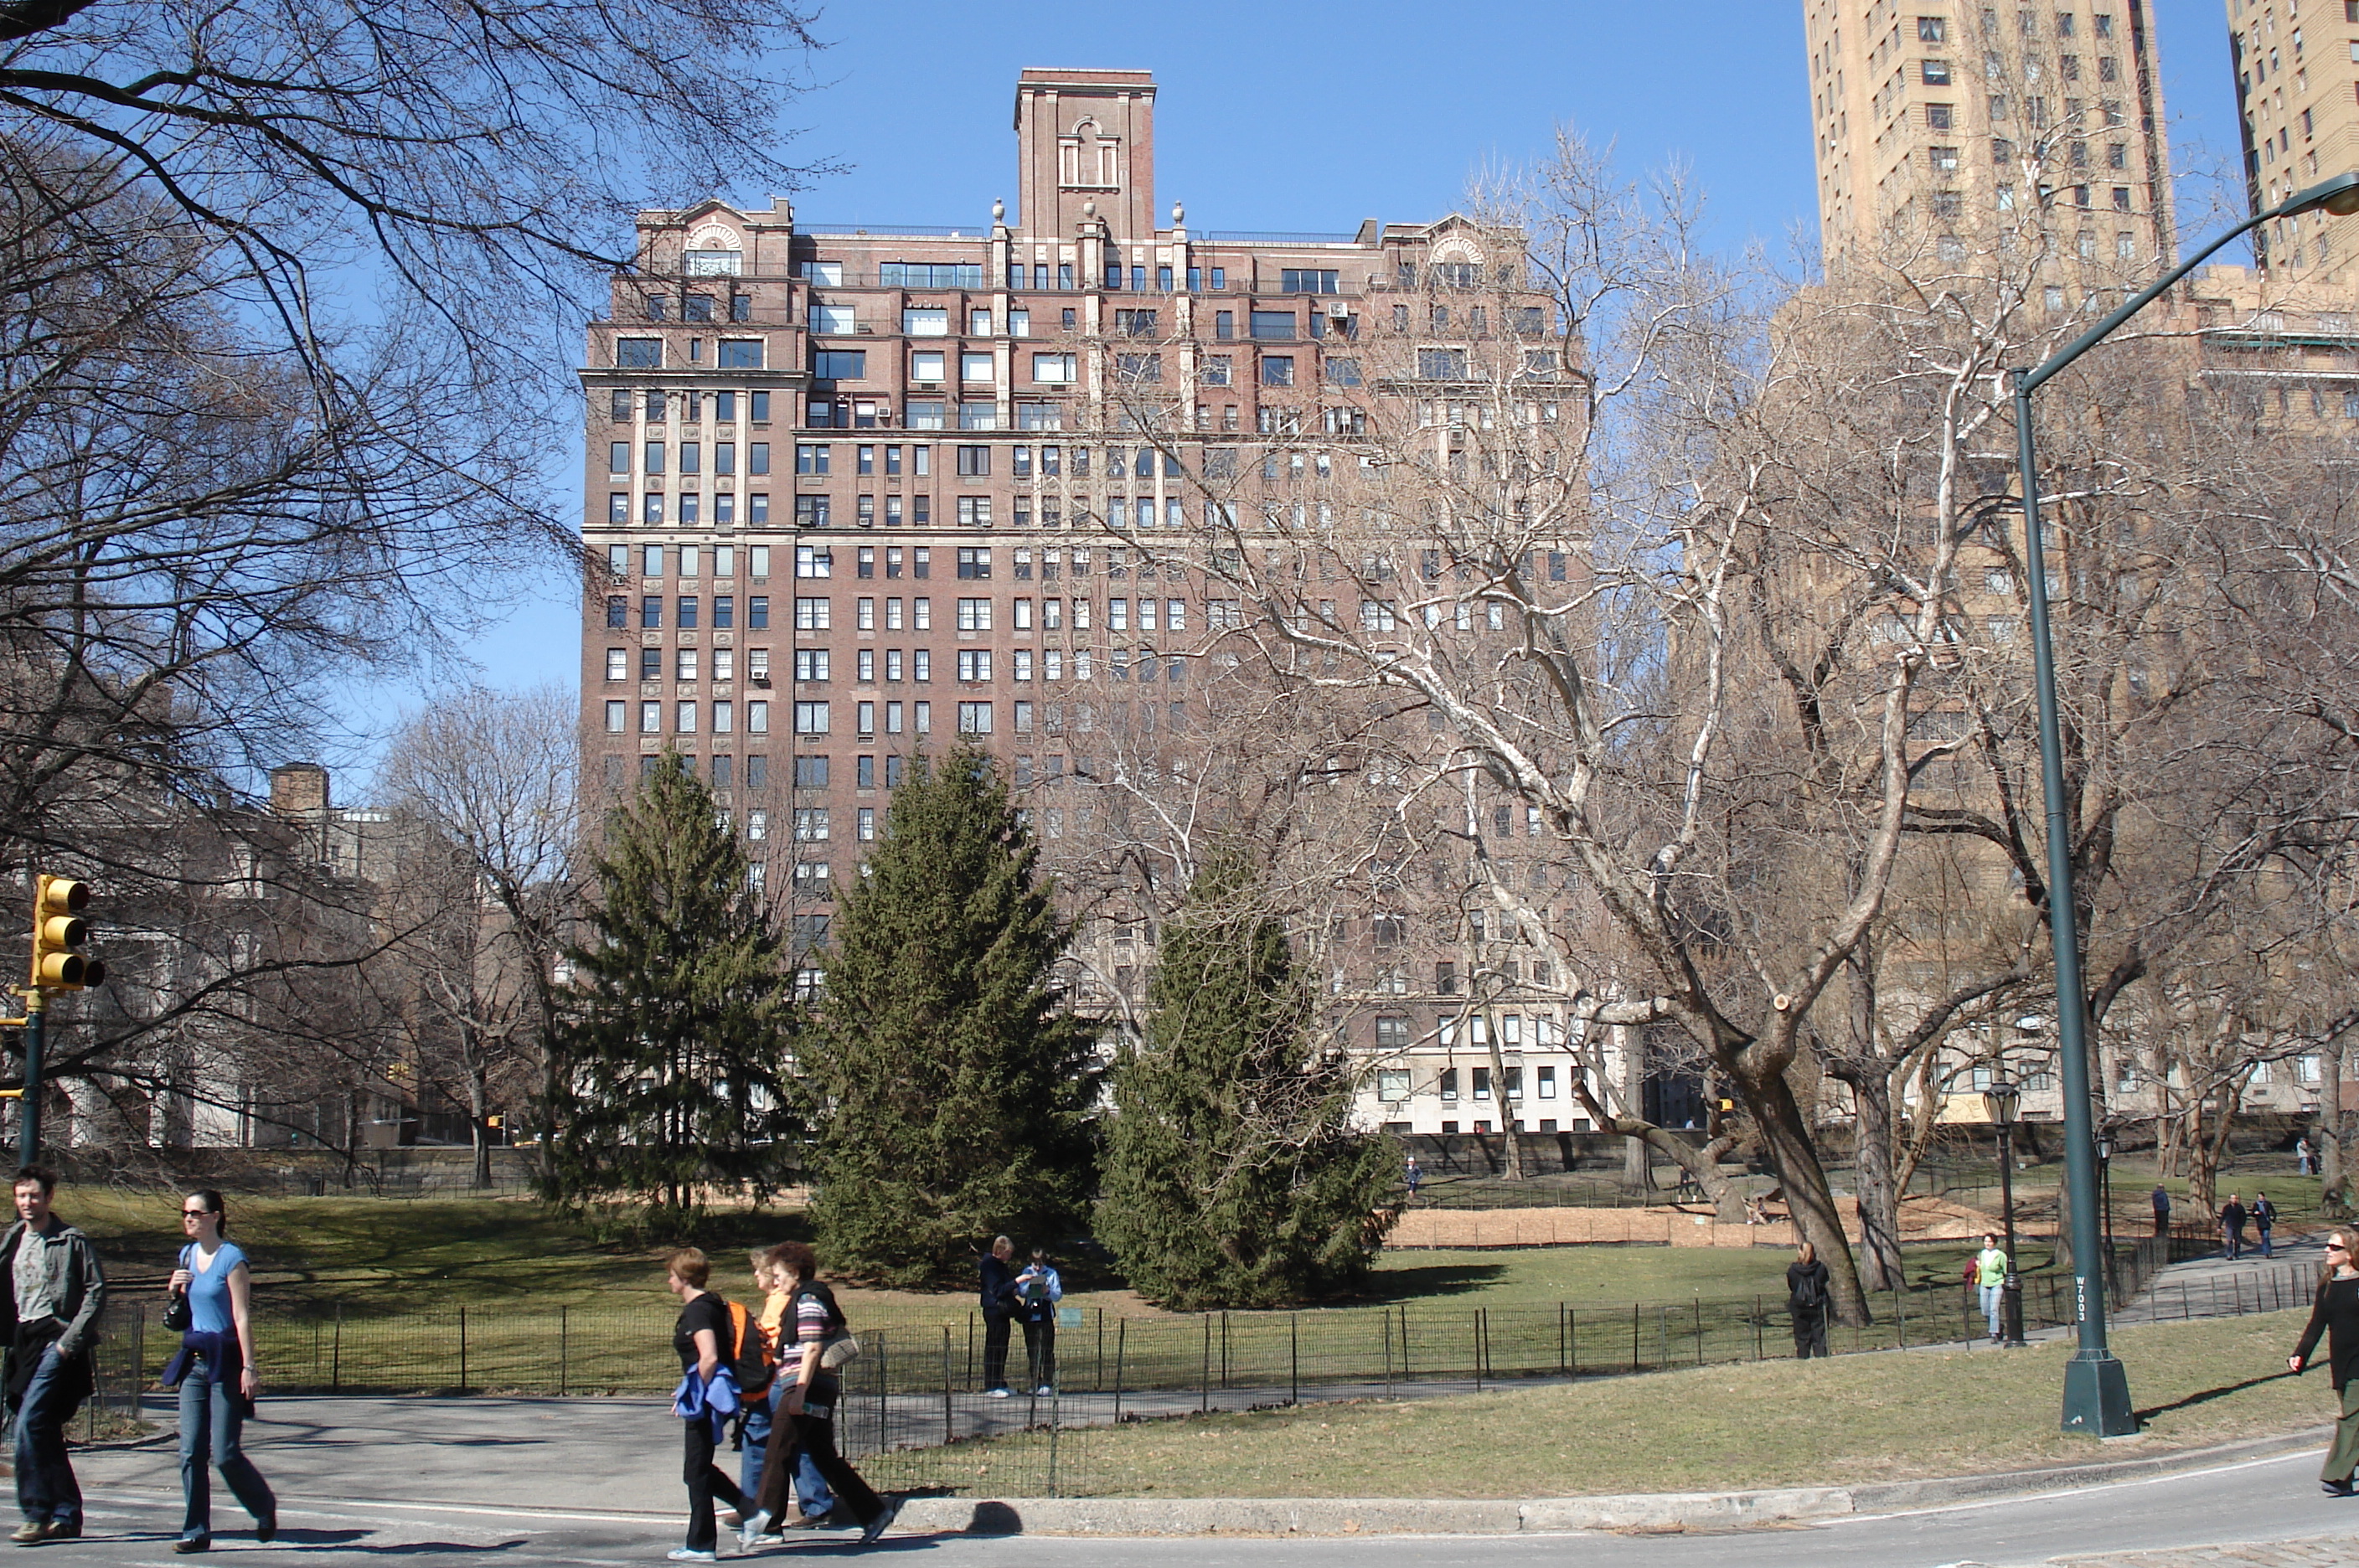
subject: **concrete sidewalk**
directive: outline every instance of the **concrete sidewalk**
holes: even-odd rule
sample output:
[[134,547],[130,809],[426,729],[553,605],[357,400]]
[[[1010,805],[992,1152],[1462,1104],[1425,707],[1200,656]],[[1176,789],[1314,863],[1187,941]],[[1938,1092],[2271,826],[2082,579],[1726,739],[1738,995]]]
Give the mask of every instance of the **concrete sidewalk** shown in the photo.
[[[489,1510],[522,1521],[554,1516],[673,1526],[680,1514],[679,1425],[662,1401],[575,1399],[288,1399],[265,1401],[262,1419],[247,1426],[247,1450],[288,1507],[306,1499],[350,1505]],[[1499,1535],[1579,1530],[1723,1530],[1905,1511],[2163,1475],[2319,1448],[2323,1429],[2219,1446],[2020,1472],[1847,1486],[1799,1486],[1729,1492],[1471,1500],[1395,1498],[912,1498],[899,1526],[908,1532],[989,1534],[1349,1536],[1390,1533]],[[75,1458],[85,1488],[95,1495],[178,1496],[178,1454],[168,1443],[134,1449],[85,1451]],[[225,1531],[241,1528],[234,1502],[216,1495],[216,1522]]]

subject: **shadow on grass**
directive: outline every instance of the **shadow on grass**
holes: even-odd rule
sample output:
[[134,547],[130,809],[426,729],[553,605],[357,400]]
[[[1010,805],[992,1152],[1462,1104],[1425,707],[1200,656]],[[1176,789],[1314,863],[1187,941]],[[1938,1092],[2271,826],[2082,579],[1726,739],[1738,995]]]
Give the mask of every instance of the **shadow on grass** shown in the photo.
[[1369,1276],[1370,1289],[1350,1298],[1353,1304],[1395,1304],[1430,1297],[1463,1294],[1493,1286],[1507,1275],[1507,1267],[1502,1264],[1476,1263],[1454,1263],[1411,1266],[1380,1270]]
[[2290,1378],[2296,1375],[2288,1371],[2273,1373],[2202,1390],[2169,1403],[2135,1410],[2136,1418],[2142,1426],[2159,1415],[2190,1408],[2271,1382]]

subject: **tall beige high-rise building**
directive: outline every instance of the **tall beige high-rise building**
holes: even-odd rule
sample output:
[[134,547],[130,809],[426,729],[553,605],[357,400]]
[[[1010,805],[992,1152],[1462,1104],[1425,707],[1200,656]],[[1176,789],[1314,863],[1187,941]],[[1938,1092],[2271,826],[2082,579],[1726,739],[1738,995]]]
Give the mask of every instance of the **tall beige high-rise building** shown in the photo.
[[2032,5],[1958,4],[1953,0],[1804,0],[1823,250],[1830,269],[1873,252],[1894,232],[1960,260],[2037,200],[2051,210],[2064,253],[2089,261],[2153,265],[2172,250],[2169,158],[2149,0],[2070,0]]
[[[2275,204],[2303,186],[2359,167],[2359,0],[2225,0],[2249,198],[2254,212]],[[2359,250],[2359,219],[2337,219],[2322,212],[2268,225],[2255,235],[2255,251],[2263,272],[2321,283],[2359,281],[2351,263]]]

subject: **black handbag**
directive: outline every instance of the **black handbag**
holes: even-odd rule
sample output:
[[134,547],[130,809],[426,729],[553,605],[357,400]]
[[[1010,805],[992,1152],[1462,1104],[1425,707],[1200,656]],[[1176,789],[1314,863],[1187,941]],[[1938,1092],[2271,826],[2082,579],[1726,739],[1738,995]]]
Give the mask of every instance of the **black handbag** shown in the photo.
[[[192,1307],[187,1291],[183,1290],[171,1290],[163,1316],[163,1326],[168,1332],[185,1333],[192,1327]],[[185,1248],[180,1256],[180,1267],[187,1267],[187,1252]]]

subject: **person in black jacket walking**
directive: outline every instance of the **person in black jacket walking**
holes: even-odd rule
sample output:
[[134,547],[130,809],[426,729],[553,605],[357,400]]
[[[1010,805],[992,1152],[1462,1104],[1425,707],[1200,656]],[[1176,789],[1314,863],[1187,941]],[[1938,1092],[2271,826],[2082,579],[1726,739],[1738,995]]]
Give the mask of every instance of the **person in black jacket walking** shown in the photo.
[[2223,1247],[2226,1258],[2232,1260],[2240,1259],[2245,1243],[2245,1227],[2249,1214],[2236,1193],[2232,1193],[2227,1203],[2220,1211],[2220,1225],[2223,1238]]
[[2354,1496],[2353,1475],[2359,1466],[2359,1260],[2354,1260],[2352,1231],[2338,1229],[2329,1235],[2325,1248],[2331,1272],[2320,1284],[2310,1319],[2288,1364],[2295,1375],[2307,1369],[2322,1333],[2327,1337],[2332,1377],[2339,1398],[2339,1414],[2332,1446],[2321,1473],[2321,1488],[2331,1496]]
[[1013,1322],[1019,1307],[1016,1272],[1010,1265],[1014,1251],[1012,1240],[1005,1235],[995,1237],[988,1254],[981,1262],[981,1308],[984,1323],[984,1381],[986,1394],[994,1398],[1011,1398],[1006,1373]]
[[1801,1244],[1796,1261],[1787,1270],[1789,1297],[1789,1312],[1797,1358],[1825,1357],[1829,1356],[1825,1315],[1830,1299],[1830,1270],[1816,1256],[1814,1245],[1806,1241]]

